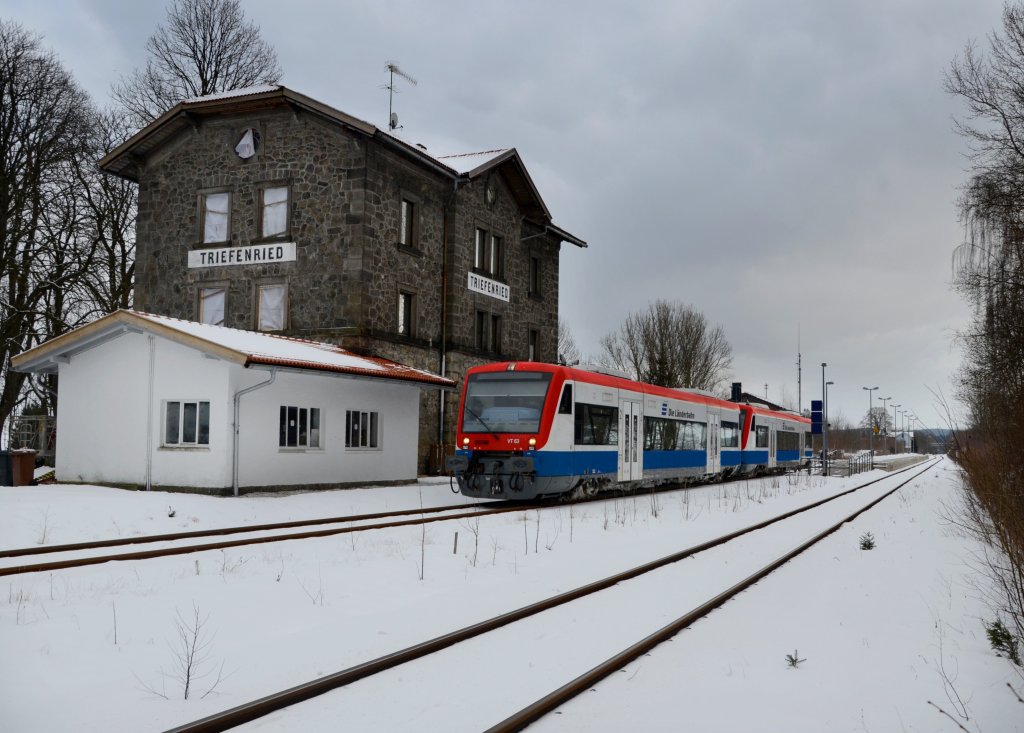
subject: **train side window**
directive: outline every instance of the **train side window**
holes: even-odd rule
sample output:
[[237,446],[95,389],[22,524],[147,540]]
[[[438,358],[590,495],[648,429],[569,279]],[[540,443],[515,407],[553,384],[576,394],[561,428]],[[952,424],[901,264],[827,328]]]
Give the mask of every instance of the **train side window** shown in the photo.
[[572,384],[565,384],[562,393],[558,412],[561,414],[572,414],[573,398]]

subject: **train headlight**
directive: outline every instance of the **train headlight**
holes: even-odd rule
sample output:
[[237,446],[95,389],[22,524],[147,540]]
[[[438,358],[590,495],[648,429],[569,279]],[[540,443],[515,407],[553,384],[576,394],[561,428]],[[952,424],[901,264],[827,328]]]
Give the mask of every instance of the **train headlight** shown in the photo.
[[529,445],[532,449],[533,448],[535,447],[537,442],[535,438],[530,438],[529,441]]
[[468,437],[464,437],[463,442],[464,446],[468,447],[470,440]]

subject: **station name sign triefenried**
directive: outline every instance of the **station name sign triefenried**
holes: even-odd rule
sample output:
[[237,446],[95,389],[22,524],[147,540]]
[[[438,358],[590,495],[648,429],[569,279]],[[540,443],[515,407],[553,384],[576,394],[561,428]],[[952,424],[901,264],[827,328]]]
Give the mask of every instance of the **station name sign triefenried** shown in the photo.
[[506,284],[469,272],[468,275],[468,290],[490,296],[504,301],[509,303],[510,297],[510,287]]
[[264,244],[241,247],[234,247],[194,250],[188,251],[188,267],[193,268],[238,265],[261,264],[276,262],[287,262],[296,260],[296,246],[294,242],[282,242],[280,243]]

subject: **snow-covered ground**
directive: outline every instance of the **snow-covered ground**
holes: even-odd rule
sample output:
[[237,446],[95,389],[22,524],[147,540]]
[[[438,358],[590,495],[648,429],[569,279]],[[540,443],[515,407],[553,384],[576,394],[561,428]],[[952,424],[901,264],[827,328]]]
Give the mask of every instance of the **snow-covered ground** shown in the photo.
[[[526,513],[257,546],[3,578],[0,594],[0,729],[15,731],[158,731],[338,670],[675,551],[831,494],[883,472],[843,479],[801,476],[745,481],[653,497],[645,496]],[[899,731],[1024,731],[1024,707],[1006,687],[1024,688],[1018,669],[989,650],[983,623],[994,615],[985,607],[971,563],[976,547],[944,518],[956,505],[960,479],[947,460],[767,579],[535,726],[538,730]],[[446,481],[432,479],[409,486],[275,496],[221,498],[76,486],[0,487],[0,547],[6,548],[457,503]],[[515,699],[492,691],[516,689],[527,676],[544,692],[555,687],[540,669],[553,640],[595,613],[572,609],[508,634],[494,651],[460,654],[470,682],[454,679],[429,695],[409,669],[401,684],[370,684],[249,726],[255,730],[309,730],[326,720],[350,720],[354,730],[479,730],[519,709]],[[686,561],[691,573],[632,596],[630,602],[668,618],[688,611],[677,587],[722,584],[752,559],[770,559],[813,533],[795,522],[766,540],[727,546],[712,558]],[[177,672],[179,627],[192,625],[198,612],[205,648],[187,701]],[[561,645],[558,655],[586,669],[594,653],[584,634]],[[379,714],[338,717],[354,697]],[[861,551],[858,538],[872,532],[877,548]],[[795,653],[805,660],[792,669],[785,656]]]

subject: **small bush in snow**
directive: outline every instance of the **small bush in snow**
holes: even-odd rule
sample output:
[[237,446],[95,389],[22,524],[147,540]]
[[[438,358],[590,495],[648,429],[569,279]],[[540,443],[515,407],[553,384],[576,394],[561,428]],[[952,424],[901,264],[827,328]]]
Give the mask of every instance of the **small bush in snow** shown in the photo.
[[1018,649],[1018,640],[1005,626],[999,618],[995,622],[985,624],[988,639],[993,650],[998,654],[1006,657],[1011,660],[1014,664],[1021,665],[1021,660]]
[[793,668],[797,668],[799,664],[807,660],[798,657],[798,650],[794,650],[794,654],[787,654],[785,658],[787,663],[789,667]]
[[861,550],[870,550],[875,548],[875,541],[873,535],[869,532],[865,532],[860,538],[859,545]]

